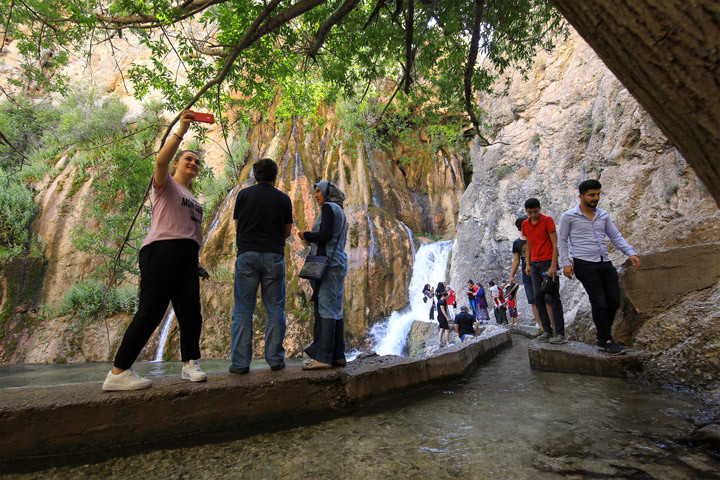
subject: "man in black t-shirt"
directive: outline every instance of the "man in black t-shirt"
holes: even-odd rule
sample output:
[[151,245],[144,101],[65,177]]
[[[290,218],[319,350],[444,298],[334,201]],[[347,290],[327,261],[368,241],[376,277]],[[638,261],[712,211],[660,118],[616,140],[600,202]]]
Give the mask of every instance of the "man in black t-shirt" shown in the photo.
[[252,166],[257,184],[242,190],[238,193],[233,216],[236,228],[237,259],[235,263],[233,321],[231,328],[231,362],[230,371],[234,373],[248,373],[252,357],[252,326],[258,288],[261,284],[262,300],[267,314],[265,337],[265,359],[273,371],[285,368],[283,342],[286,328],[284,311],[285,305],[285,269],[284,258],[285,240],[290,234],[293,221],[291,200],[289,196],[275,188],[278,171],[277,163],[265,157]]
[[474,338],[477,334],[478,324],[470,313],[468,313],[468,306],[461,306],[461,312],[455,318],[455,328],[458,335],[463,343],[466,338]]

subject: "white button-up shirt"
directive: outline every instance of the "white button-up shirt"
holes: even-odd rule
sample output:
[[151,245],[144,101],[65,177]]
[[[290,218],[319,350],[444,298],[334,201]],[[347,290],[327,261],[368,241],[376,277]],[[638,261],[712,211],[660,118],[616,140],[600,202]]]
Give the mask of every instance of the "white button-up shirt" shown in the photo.
[[605,239],[606,235],[614,245],[627,256],[636,255],[635,251],[625,240],[610,218],[609,214],[604,209],[596,208],[595,216],[592,220],[582,213],[579,205],[574,208],[562,214],[560,221],[558,244],[560,267],[571,266],[570,257],[592,262],[609,261],[607,244]]

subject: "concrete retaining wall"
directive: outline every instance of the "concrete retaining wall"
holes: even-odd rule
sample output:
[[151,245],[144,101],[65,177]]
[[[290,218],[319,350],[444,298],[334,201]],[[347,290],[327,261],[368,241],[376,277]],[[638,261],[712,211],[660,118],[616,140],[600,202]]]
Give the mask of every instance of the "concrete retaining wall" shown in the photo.
[[434,383],[453,380],[469,374],[473,368],[512,343],[509,332],[499,332],[486,338],[445,348],[436,355],[422,359],[388,356],[356,360],[343,369],[307,372],[296,366],[277,372],[267,371],[245,375],[210,374],[206,383],[183,382],[178,376],[156,379],[152,388],[133,392],[103,392],[99,383],[0,390],[0,464],[5,471],[28,468],[30,458],[34,465],[60,463],[70,460],[117,456],[135,448],[139,450],[198,442],[213,436],[237,437],[272,428],[287,427],[326,419],[361,409],[371,403]]

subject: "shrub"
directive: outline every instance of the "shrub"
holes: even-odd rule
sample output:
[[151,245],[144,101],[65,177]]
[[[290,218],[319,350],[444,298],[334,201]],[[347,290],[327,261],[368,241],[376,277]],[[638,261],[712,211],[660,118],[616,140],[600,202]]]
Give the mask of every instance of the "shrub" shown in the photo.
[[512,167],[508,165],[504,165],[497,168],[493,172],[495,177],[498,181],[501,180],[511,173],[512,173],[513,169]]
[[0,142],[0,166],[16,166],[23,162],[23,157],[29,157],[33,151],[41,145],[42,133],[56,123],[57,116],[50,104],[46,102],[34,102],[31,98],[24,96],[16,96],[13,100],[0,103],[0,129],[13,147]]
[[108,317],[120,312],[132,313],[136,310],[138,302],[137,289],[133,286],[111,288],[107,289],[100,280],[93,279],[85,279],[74,284],[67,292],[63,303],[57,313],[63,315],[73,313],[84,319]]
[[599,132],[603,127],[603,123],[594,121],[595,120],[590,119],[587,123],[583,133],[584,138],[586,141],[590,139],[591,136]]
[[538,133],[534,133],[531,137],[530,142],[534,148],[537,145],[540,141],[540,136]]
[[30,238],[30,229],[31,223],[39,208],[34,202],[32,193],[23,183],[10,179],[4,188],[0,188],[0,245],[9,250],[13,250],[17,254],[28,246]]
[[58,120],[56,128],[46,134],[49,141],[66,145],[85,144],[105,139],[115,135],[123,129],[123,118],[128,108],[116,97],[102,97],[94,86],[76,84],[71,89],[67,96],[63,97],[62,101],[58,107]]
[[664,194],[664,198],[666,202],[670,200],[673,195],[679,190],[679,184],[677,183],[669,183],[665,185]]

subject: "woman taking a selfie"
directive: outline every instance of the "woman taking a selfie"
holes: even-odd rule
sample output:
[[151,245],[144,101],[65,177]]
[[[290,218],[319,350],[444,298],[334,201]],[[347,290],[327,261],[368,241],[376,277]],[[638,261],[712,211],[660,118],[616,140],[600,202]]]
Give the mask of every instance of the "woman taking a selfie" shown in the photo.
[[200,368],[198,362],[200,355],[199,341],[202,323],[198,271],[198,253],[202,238],[202,221],[203,209],[192,193],[192,181],[200,172],[200,159],[196,152],[184,150],[176,153],[184,135],[194,119],[193,112],[185,111],[181,114],[178,130],[170,136],[156,157],[152,182],[152,215],[151,226],[139,253],[140,281],[139,308],[126,331],[115,358],[113,370],[109,372],[103,385],[103,390],[109,391],[126,390],[137,390],[150,387],[153,381],[140,377],[131,367],[164,316],[170,301],[173,306],[180,328],[181,337],[182,378],[196,382],[206,380],[206,375]]

